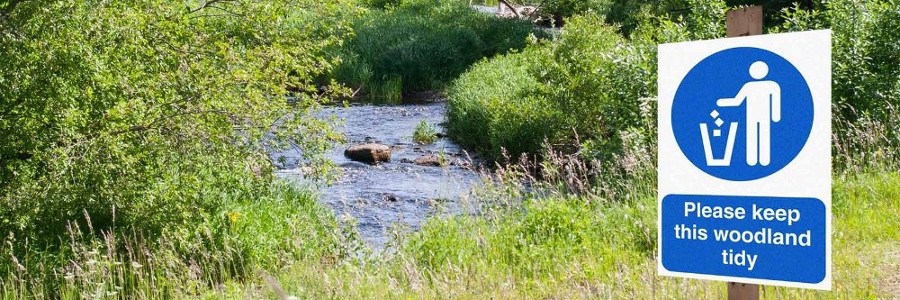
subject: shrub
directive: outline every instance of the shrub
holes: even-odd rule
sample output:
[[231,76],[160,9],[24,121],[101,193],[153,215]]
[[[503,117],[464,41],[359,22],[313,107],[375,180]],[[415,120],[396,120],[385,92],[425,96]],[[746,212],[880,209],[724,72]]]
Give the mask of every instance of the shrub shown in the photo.
[[367,7],[379,9],[384,9],[393,7],[397,6],[402,2],[399,0],[366,0],[361,2],[367,6]]
[[[160,1],[83,1],[71,2],[31,1],[0,4],[0,134],[0,224],[5,257],[44,253],[48,259],[25,264],[29,268],[44,267],[56,271],[72,257],[68,238],[73,229],[87,239],[110,235],[139,238],[153,250],[164,240],[179,241],[173,248],[185,262],[224,255],[236,259],[208,272],[238,275],[232,265],[256,266],[275,265],[281,257],[273,249],[293,252],[296,246],[287,237],[311,229],[326,230],[327,216],[279,215],[262,214],[268,198],[272,209],[287,211],[283,206],[298,205],[307,210],[312,203],[308,196],[286,195],[271,186],[275,176],[265,150],[292,139],[312,158],[319,156],[335,135],[324,122],[306,117],[324,96],[313,85],[314,76],[327,72],[332,62],[321,53],[345,34],[332,16],[337,4],[317,1],[247,2],[206,2],[205,6]],[[231,230],[226,213],[245,210],[248,216],[281,221],[248,225],[251,230]],[[18,268],[7,259],[0,260],[0,276]],[[294,107],[285,102],[286,87],[296,92]],[[227,244],[238,254],[219,252]],[[309,229],[298,226],[308,221]]]
[[553,44],[553,53],[555,61],[540,78],[551,86],[550,96],[561,111],[566,112],[566,118],[560,120],[564,125],[566,141],[597,139],[603,146],[602,152],[617,152],[622,148],[618,132],[640,125],[640,99],[654,93],[646,83],[650,81],[650,74],[641,68],[643,58],[635,48],[619,35],[615,28],[607,26],[596,26],[603,20],[596,16],[573,17],[558,43]]
[[605,15],[610,11],[611,7],[615,1],[607,0],[541,0],[534,3],[539,6],[542,13],[555,16],[568,17],[578,14],[582,14],[590,11],[597,14]]
[[[656,44],[692,40],[718,38],[724,36],[725,1],[686,0],[645,3],[638,1],[628,4],[632,27],[628,40],[611,27],[601,25],[602,18],[591,13],[571,18],[557,41],[529,47],[542,50],[527,50],[522,53],[534,53],[542,51],[553,59],[533,63],[516,54],[480,64],[461,77],[450,91],[449,126],[455,138],[495,159],[500,158],[501,148],[506,148],[514,157],[523,152],[536,153],[544,139],[555,145],[563,144],[562,150],[576,148],[584,158],[608,161],[623,158],[626,143],[635,144],[622,138],[642,140],[649,151],[655,136],[654,103],[652,99],[656,89]],[[855,165],[873,165],[898,162],[895,154],[900,147],[900,122],[895,121],[900,101],[900,56],[899,27],[900,5],[897,1],[844,1],[831,1],[812,9],[795,5],[772,20],[785,20],[783,24],[768,28],[770,32],[790,31],[832,27],[834,34],[834,64],[835,142],[839,168]],[[499,118],[505,114],[521,114],[520,107],[496,103],[515,103],[521,105],[536,102],[548,113],[532,116],[544,120],[545,126],[527,135],[513,134],[533,120],[518,120],[512,117]],[[616,22],[615,10],[626,4],[614,1],[605,22]],[[674,12],[665,10],[680,4],[687,8]],[[492,87],[479,81],[506,82]],[[488,71],[493,68],[511,71]]]
[[557,18],[591,14],[603,15],[607,24],[618,27],[623,36],[629,36],[634,29],[648,16],[661,17],[675,20],[691,11],[691,6],[687,0],[570,0],[540,0],[526,1],[512,1],[538,6],[542,15],[547,16],[553,16]]
[[[570,18],[558,39],[553,42],[533,45],[523,52],[481,63],[457,80],[449,92],[448,119],[451,132],[463,145],[474,147],[489,158],[499,159],[504,148],[514,157],[522,153],[537,154],[545,140],[563,152],[578,153],[585,160],[595,159],[627,169],[627,163],[636,153],[653,151],[656,131],[656,44],[690,40],[720,38],[725,35],[725,1],[685,0],[688,9],[678,14],[661,13],[655,10],[682,2],[668,1],[646,6],[634,14],[636,23],[628,38],[623,37],[617,28],[603,24],[605,18],[591,13]],[[542,114],[531,114],[522,119],[514,118],[527,112],[530,104],[536,102]],[[528,59],[525,53],[540,53],[547,59]],[[541,124],[527,125],[540,120]],[[524,130],[529,134],[516,134]]]
[[501,158],[504,148],[514,157],[524,153],[538,154],[545,140],[554,145],[565,144],[568,149],[577,140],[597,139],[604,146],[597,153],[613,152],[622,147],[619,132],[642,124],[644,119],[640,114],[640,100],[652,92],[646,84],[653,74],[642,49],[628,44],[613,27],[604,25],[599,15],[572,17],[557,42],[533,45],[523,52],[509,55],[478,64],[456,81],[449,93],[448,118],[451,134],[464,145],[472,147],[494,160]]
[[538,47],[530,47],[522,52],[508,54],[476,64],[466,73],[456,80],[449,90],[447,112],[449,134],[464,146],[471,147],[490,160],[503,160],[503,148],[515,155],[522,153],[534,153],[540,150],[540,143],[545,139],[553,139],[553,135],[558,127],[555,121],[561,119],[560,113],[540,92],[543,87],[533,74],[544,64],[548,53],[545,49]]
[[816,10],[805,10],[798,6],[783,10],[785,22],[771,31],[776,32],[831,28],[833,32],[833,61],[832,68],[833,80],[834,126],[837,163],[843,167],[897,163],[897,157],[889,153],[896,153],[900,147],[900,123],[896,118],[900,104],[900,47],[900,1],[860,1],[840,0],[827,2]]

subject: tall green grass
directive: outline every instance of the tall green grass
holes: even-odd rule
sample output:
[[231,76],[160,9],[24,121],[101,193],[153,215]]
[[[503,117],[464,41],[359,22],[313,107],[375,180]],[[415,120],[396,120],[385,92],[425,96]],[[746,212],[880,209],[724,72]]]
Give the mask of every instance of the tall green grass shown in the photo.
[[[273,282],[259,284],[264,295],[277,295],[270,286],[278,286],[283,294],[307,298],[462,298],[471,299],[572,298],[713,299],[726,297],[726,284],[719,282],[660,277],[656,273],[656,211],[655,176],[649,175],[624,179],[629,193],[610,193],[601,189],[580,189],[576,187],[602,187],[603,181],[620,180],[613,177],[602,179],[588,174],[589,170],[571,171],[578,168],[556,158],[551,158],[558,170],[543,170],[542,180],[537,181],[525,169],[536,167],[520,164],[506,167],[491,175],[484,189],[479,190],[468,214],[429,220],[420,231],[401,237],[386,254],[335,266],[299,264],[276,276]],[[834,226],[834,291],[822,291],[766,286],[761,290],[765,298],[813,299],[865,299],[891,297],[890,276],[899,263],[890,259],[900,251],[900,221],[895,217],[900,211],[900,177],[894,168],[860,173],[836,174],[833,194]]]
[[[465,214],[430,218],[418,232],[396,235],[386,251],[374,254],[361,249],[352,232],[338,230],[326,210],[301,191],[282,187],[255,201],[237,202],[222,209],[227,238],[218,243],[212,228],[201,227],[196,240],[149,240],[136,236],[109,234],[84,236],[74,229],[68,240],[70,254],[59,258],[52,253],[29,252],[28,256],[13,256],[0,280],[0,298],[63,298],[130,297],[163,298],[179,297],[338,298],[657,298],[693,299],[725,297],[725,284],[718,282],[668,278],[656,276],[656,180],[652,154],[638,151],[618,161],[621,165],[598,172],[598,166],[561,153],[545,153],[541,162],[528,159],[483,174],[484,184],[475,190],[472,198],[462,202]],[[833,299],[891,297],[889,276],[897,263],[890,260],[900,249],[900,173],[895,169],[868,169],[863,172],[836,172],[833,191],[834,235],[834,291],[828,292],[764,286],[764,297]],[[268,263],[240,264],[254,253],[266,255]],[[185,253],[181,243],[201,245]]]
[[103,231],[93,227],[90,215],[85,214],[82,222],[72,222],[67,233],[63,235],[59,249],[50,251],[29,245],[30,241],[8,237],[0,247],[0,294],[1,299],[46,298],[81,299],[86,298],[145,298],[156,299],[189,297],[210,292],[229,282],[253,281],[261,270],[274,270],[300,262],[333,263],[355,254],[357,244],[346,240],[347,235],[340,230],[331,212],[316,202],[313,193],[279,183],[250,194],[239,194],[225,189],[216,196],[224,198],[218,213],[210,217],[198,213],[193,226],[172,227],[160,236],[148,236],[139,231]]
[[[327,241],[340,240],[344,251],[317,246],[319,255],[300,256],[246,273],[241,281],[208,272],[228,265],[228,257],[219,255],[230,251],[197,250],[211,255],[204,261],[187,260],[171,250],[171,240],[149,249],[150,241],[115,235],[84,239],[76,233],[71,238],[72,254],[63,268],[34,271],[27,267],[29,260],[16,256],[8,269],[13,271],[0,278],[0,298],[114,298],[125,297],[158,298],[188,297],[321,298],[380,299],[403,298],[631,298],[712,299],[725,297],[725,284],[721,282],[668,278],[655,275],[656,215],[655,177],[648,165],[643,175],[626,178],[599,176],[559,155],[549,154],[545,165],[514,164],[486,175],[484,188],[478,189],[466,215],[430,218],[418,232],[396,236],[388,251],[377,254],[361,251],[343,237],[325,237]],[[890,260],[900,249],[900,174],[894,169],[835,174],[833,196],[834,228],[834,290],[829,292],[767,286],[761,290],[765,298],[842,299],[867,299],[893,296],[890,277],[898,262]],[[279,224],[285,217],[266,218],[259,215],[286,216],[319,210],[295,209],[296,202],[288,201],[285,205],[239,215],[234,222],[260,222],[255,234],[304,224]],[[323,235],[301,230],[284,236],[297,245],[322,239]],[[623,181],[627,192],[596,188],[610,181]],[[56,284],[35,284],[33,280],[56,278]],[[271,253],[283,256],[291,250],[270,249]],[[339,256],[326,254],[342,251],[351,255]],[[269,240],[256,236],[258,243]]]

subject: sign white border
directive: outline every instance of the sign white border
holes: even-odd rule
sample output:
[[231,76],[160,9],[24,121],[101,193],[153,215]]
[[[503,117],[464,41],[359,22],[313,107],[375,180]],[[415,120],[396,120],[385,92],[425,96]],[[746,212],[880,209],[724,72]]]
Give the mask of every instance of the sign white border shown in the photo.
[[[658,275],[734,282],[830,290],[832,285],[831,149],[831,29],[793,33],[773,34],[667,44],[660,44],[658,50],[658,212]],[[807,142],[796,158],[781,170],[769,176],[749,181],[731,181],[714,177],[702,171],[690,162],[677,145],[671,123],[672,104],[679,85],[691,69],[703,59],[717,52],[736,47],[753,47],[768,50],[781,56],[793,64],[806,80],[813,98],[814,116],[812,129]],[[670,194],[693,194],[735,196],[794,197],[808,197],[822,200],[826,210],[825,247],[825,278],[820,282],[814,284],[795,282],[676,272],[667,270],[662,263],[662,228],[662,198]]]

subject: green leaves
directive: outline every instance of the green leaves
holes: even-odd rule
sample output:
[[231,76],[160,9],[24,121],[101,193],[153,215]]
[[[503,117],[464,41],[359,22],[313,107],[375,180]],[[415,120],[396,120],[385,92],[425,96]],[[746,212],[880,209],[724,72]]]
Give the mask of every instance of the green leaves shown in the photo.
[[836,164],[849,169],[871,167],[881,168],[886,164],[896,164],[895,149],[900,148],[900,124],[896,118],[900,104],[900,60],[900,2],[893,0],[871,0],[867,1],[851,0],[836,0],[817,5],[816,9],[804,9],[799,6],[783,9],[784,22],[771,30],[775,32],[831,28],[833,32],[833,88]]
[[420,0],[411,0],[387,4],[388,10],[372,9],[353,23],[355,35],[338,51],[344,60],[331,76],[337,80],[365,93],[375,100],[386,102],[399,102],[402,93],[439,89],[480,59],[524,47],[528,35],[534,31],[526,21],[501,19],[475,11],[458,1]]
[[422,144],[430,144],[437,140],[437,133],[435,127],[424,120],[421,120],[417,125],[412,135],[412,139],[416,142]]
[[523,51],[478,64],[456,81],[449,94],[448,117],[450,134],[467,146],[475,147],[490,159],[503,160],[503,148],[514,158],[523,153],[539,154],[545,142],[575,152],[579,141],[596,140],[596,152],[608,158],[621,152],[622,144],[619,133],[635,127],[642,128],[644,120],[640,113],[641,98],[652,94],[649,84],[653,74],[645,69],[653,53],[642,52],[640,44],[630,43],[618,33],[617,28],[603,24],[603,17],[595,14],[569,18],[559,39],[551,43],[536,44]]
[[[337,137],[325,123],[308,116],[320,103],[342,93],[342,88],[318,88],[313,80],[328,71],[334,63],[323,52],[345,37],[347,26],[338,16],[347,4],[340,1],[213,1],[188,4],[159,0],[145,1],[29,1],[0,7],[0,171],[0,220],[0,234],[30,240],[34,247],[57,247],[70,222],[85,223],[88,214],[96,232],[110,230],[158,237],[170,229],[214,217],[222,205],[255,198],[272,179],[267,151],[281,141],[295,141],[313,161],[326,148],[322,146]],[[213,192],[219,188],[247,192],[247,198],[221,199]],[[286,96],[296,100],[289,106]]]

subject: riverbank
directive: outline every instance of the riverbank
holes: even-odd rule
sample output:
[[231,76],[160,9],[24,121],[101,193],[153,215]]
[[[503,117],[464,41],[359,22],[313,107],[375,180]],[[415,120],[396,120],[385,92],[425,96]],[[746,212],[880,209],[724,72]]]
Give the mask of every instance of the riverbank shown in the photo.
[[[267,297],[278,296],[271,287],[280,286],[284,294],[305,298],[482,298],[621,298],[644,299],[664,298],[689,299],[725,297],[725,284],[720,282],[657,277],[654,255],[656,236],[656,197],[645,193],[634,200],[606,199],[591,197],[563,196],[529,198],[520,204],[494,209],[484,214],[431,218],[419,232],[404,236],[397,243],[398,251],[390,255],[365,257],[335,265],[323,265],[315,262],[293,265],[274,275],[272,280],[251,285],[231,285],[233,295],[256,291]],[[872,171],[859,174],[836,175],[834,190],[834,287],[832,292],[767,286],[761,290],[765,298],[846,299],[891,298],[898,287],[894,276],[898,266],[896,253],[900,248],[900,221],[896,217],[900,210],[900,175],[892,171]],[[632,183],[638,185],[653,184],[645,179]]]

